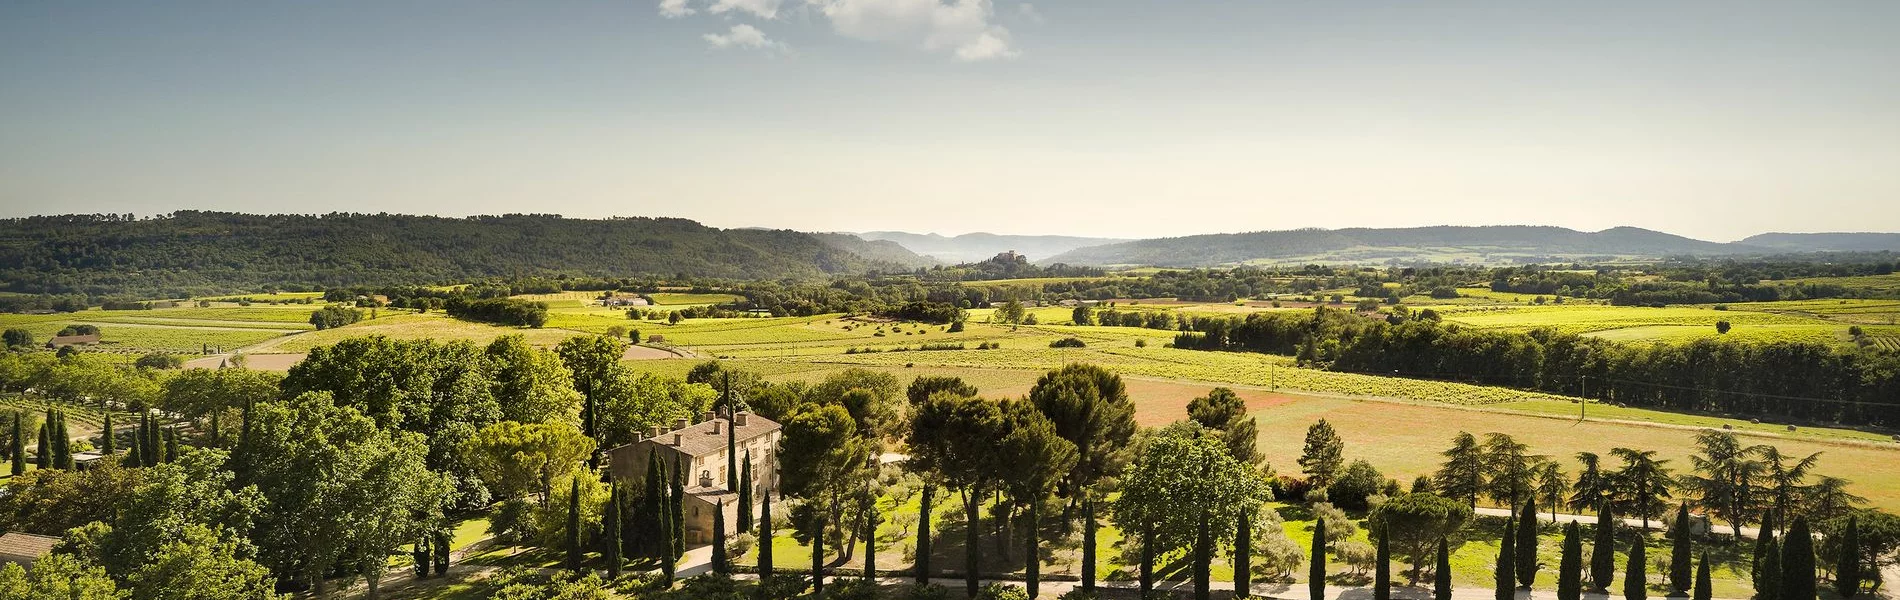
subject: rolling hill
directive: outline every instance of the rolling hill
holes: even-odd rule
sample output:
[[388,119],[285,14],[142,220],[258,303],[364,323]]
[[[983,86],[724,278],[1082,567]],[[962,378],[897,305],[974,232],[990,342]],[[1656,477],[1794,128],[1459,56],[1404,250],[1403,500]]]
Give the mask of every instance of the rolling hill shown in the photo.
[[1444,262],[1501,262],[1516,259],[1559,259],[1587,257],[1647,257],[1760,253],[1766,248],[1703,241],[1634,227],[1618,227],[1594,233],[1549,226],[1496,226],[1474,227],[1438,226],[1432,227],[1377,229],[1304,229],[1150,239],[1081,248],[1043,258],[1037,262],[1085,265],[1140,265],[1182,267],[1281,262],[1366,262],[1426,260]]
[[1094,238],[1050,235],[1002,235],[986,233],[971,233],[948,237],[932,233],[922,234],[893,231],[875,231],[856,234],[860,238],[873,241],[884,240],[895,242],[915,253],[925,255],[947,263],[970,263],[989,259],[999,253],[1012,250],[1037,260],[1084,247],[1128,241],[1114,238]]
[[1765,233],[1746,238],[1737,243],[1789,252],[1859,252],[1900,251],[1900,233],[1864,233]]
[[816,278],[886,266],[794,230],[715,229],[684,218],[569,219],[554,215],[512,215],[453,218],[383,214],[268,215],[183,211],[154,218],[108,215],[43,216],[0,220],[0,292],[176,297],[270,288],[321,288],[330,286],[446,283],[486,277],[675,275],[755,279]]

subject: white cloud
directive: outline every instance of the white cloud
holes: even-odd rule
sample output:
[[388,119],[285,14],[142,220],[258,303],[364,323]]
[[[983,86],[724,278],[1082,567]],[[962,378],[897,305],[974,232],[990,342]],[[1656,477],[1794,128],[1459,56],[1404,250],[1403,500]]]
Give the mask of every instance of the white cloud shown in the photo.
[[776,50],[784,48],[781,43],[770,39],[760,30],[748,24],[739,24],[731,27],[727,34],[709,33],[701,36],[715,48],[732,48]]
[[709,8],[710,13],[721,14],[735,10],[746,12],[767,20],[775,19],[782,0],[715,0]]
[[1028,22],[1035,24],[1043,24],[1046,20],[1034,6],[1033,4],[1028,3],[1024,3],[1018,6],[1018,13],[1021,18]]
[[687,0],[661,0],[659,7],[659,12],[663,17],[672,18],[679,18],[692,15],[697,12],[687,4]]
[[1019,54],[1010,44],[1008,29],[994,23],[994,8],[989,0],[806,0],[831,21],[835,31],[844,36],[865,40],[915,44],[928,51],[951,51],[961,60],[973,61],[1015,57]]

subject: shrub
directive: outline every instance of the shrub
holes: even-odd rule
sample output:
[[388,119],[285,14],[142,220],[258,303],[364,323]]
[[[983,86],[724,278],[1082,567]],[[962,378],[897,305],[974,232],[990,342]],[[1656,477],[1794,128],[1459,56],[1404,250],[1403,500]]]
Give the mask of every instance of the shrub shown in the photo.
[[1141,348],[1147,346],[1147,343],[1145,339],[1137,339],[1134,343],[1135,347]]
[[1058,597],[1058,600],[1098,600],[1099,596],[1096,592],[1087,591],[1077,588],[1070,591]]
[[897,596],[903,600],[948,600],[950,596],[949,590],[941,585],[933,584],[912,584],[904,588]]
[[823,598],[830,600],[878,600],[883,598],[882,590],[873,582],[854,578],[835,582],[826,588]]
[[977,600],[1030,600],[1024,588],[1000,583],[991,583],[981,588],[975,598]]
[[183,357],[164,353],[151,353],[139,357],[135,362],[135,366],[139,367],[157,369],[174,369],[182,367]]
[[1363,460],[1354,460],[1336,482],[1332,482],[1327,491],[1330,500],[1342,507],[1358,510],[1368,509],[1367,499],[1384,489],[1386,481],[1382,474],[1368,462]]
[[1312,505],[1311,510],[1315,519],[1324,521],[1326,525],[1326,537],[1329,543],[1339,543],[1350,539],[1357,535],[1359,528],[1356,522],[1343,511],[1329,503],[1322,502]]
[[1080,339],[1075,337],[1068,337],[1053,341],[1048,346],[1052,348],[1082,348],[1086,347],[1086,343]]
[[1295,502],[1304,500],[1311,487],[1310,483],[1303,479],[1287,475],[1281,475],[1268,482],[1276,500],[1284,502]]
[[1376,562],[1376,550],[1368,543],[1355,540],[1347,540],[1333,544],[1333,555],[1350,568],[1352,574],[1359,575],[1374,567]]
[[1300,545],[1287,537],[1282,528],[1256,528],[1252,560],[1253,572],[1271,581],[1291,581],[1291,575],[1304,564],[1306,552]]

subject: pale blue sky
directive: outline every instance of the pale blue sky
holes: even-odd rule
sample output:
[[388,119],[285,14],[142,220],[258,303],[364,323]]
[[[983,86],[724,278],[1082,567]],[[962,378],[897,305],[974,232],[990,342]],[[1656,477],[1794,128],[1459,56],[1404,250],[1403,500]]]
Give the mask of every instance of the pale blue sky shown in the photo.
[[828,0],[157,2],[0,1],[0,215],[100,212],[151,214],[186,208],[260,212],[559,213],[571,216],[656,215],[690,217],[712,225],[832,230],[984,231],[1141,237],[1282,228],[1456,224],[1551,224],[1590,230],[1628,224],[1723,241],[1763,231],[1900,230],[1900,2],[1391,2]]

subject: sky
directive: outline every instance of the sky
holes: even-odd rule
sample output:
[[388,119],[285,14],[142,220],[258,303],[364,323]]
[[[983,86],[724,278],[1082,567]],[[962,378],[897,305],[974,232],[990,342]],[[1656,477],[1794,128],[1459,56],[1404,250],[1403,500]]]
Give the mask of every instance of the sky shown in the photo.
[[1607,1],[1571,2],[978,0],[290,1],[16,0],[0,3],[0,216],[70,213],[160,214],[183,209],[284,213],[377,212],[448,215],[553,212],[571,217],[678,216],[721,227],[759,226],[818,231],[888,230],[1145,237],[1315,227],[1534,224],[1597,230],[1627,224],[1723,242],[1766,231],[1900,231],[1900,2]]

